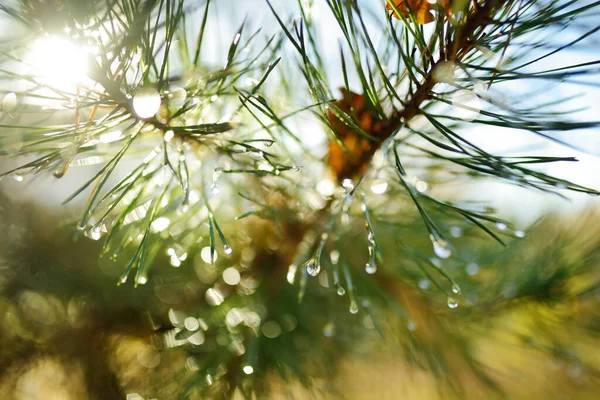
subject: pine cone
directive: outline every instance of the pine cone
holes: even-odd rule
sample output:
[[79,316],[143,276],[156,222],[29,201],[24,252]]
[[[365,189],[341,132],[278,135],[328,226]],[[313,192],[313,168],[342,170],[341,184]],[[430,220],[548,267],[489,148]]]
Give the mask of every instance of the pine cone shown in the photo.
[[329,166],[339,182],[346,178],[351,178],[364,174],[374,153],[379,147],[382,141],[389,137],[396,128],[386,119],[381,119],[363,95],[348,91],[342,88],[342,98],[336,101],[334,105],[351,117],[362,130],[376,139],[370,139],[356,131],[337,116],[333,108],[328,111],[328,119],[337,135],[346,148],[341,146],[335,139],[329,143]]

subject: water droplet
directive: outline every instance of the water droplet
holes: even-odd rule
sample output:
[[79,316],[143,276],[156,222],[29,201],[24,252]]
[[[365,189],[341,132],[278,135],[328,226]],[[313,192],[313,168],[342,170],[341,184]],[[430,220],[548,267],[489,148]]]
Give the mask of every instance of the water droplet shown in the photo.
[[415,185],[415,189],[416,188],[418,192],[423,193],[428,190],[428,186],[427,182],[420,180],[418,180]]
[[522,231],[519,230],[514,232],[515,236],[519,238],[524,238],[526,235],[527,234],[523,231]]
[[458,303],[457,300],[451,297],[448,297],[447,302],[448,307],[452,309],[454,309],[458,307]]
[[325,324],[323,328],[323,335],[326,337],[331,337],[334,335],[335,331],[335,326],[333,323],[329,322],[330,323]]
[[169,130],[167,131],[166,131],[163,138],[165,142],[169,142],[173,139],[174,135],[174,131],[173,130]]
[[353,190],[355,186],[351,179],[344,179],[342,183],[343,188],[347,190],[346,191],[347,193]]
[[13,174],[13,179],[17,182],[23,182],[24,179],[22,175],[15,174],[14,176]]
[[231,267],[224,270],[222,275],[224,282],[228,284],[229,285],[234,286],[240,283],[241,277],[240,273],[235,267]]
[[2,100],[1,105],[1,109],[5,112],[10,112],[17,108],[17,97],[15,93],[11,92],[6,94]]
[[425,290],[429,288],[431,284],[431,282],[430,281],[426,279],[423,279],[418,282],[419,289]]
[[479,270],[479,268],[477,264],[473,262],[470,262],[466,267],[466,271],[468,275],[472,276],[477,274]]
[[274,143],[274,141],[270,140],[267,140],[263,141],[263,144],[267,147],[271,147]]
[[224,246],[223,250],[226,255],[228,255],[232,254],[232,248],[228,245],[224,245]]
[[205,293],[205,298],[207,302],[211,305],[216,306],[220,305],[224,300],[223,294],[219,291],[215,289],[211,288],[209,288]]
[[497,221],[496,226],[498,229],[498,230],[503,231],[507,229],[507,224],[503,222],[498,222]]
[[139,117],[144,119],[153,117],[158,111],[160,107],[161,103],[161,98],[159,93],[156,89],[149,87],[138,89],[136,93],[133,98],[133,107],[135,112]]
[[461,292],[461,290],[459,286],[455,284],[453,284],[451,289],[454,294],[460,294]]
[[213,195],[217,195],[221,192],[217,185],[217,182],[219,178],[222,174],[223,172],[223,168],[219,167],[218,167],[214,169],[212,179],[211,191]]
[[250,375],[254,372],[254,368],[253,367],[249,365],[245,365],[242,370],[246,375]]
[[380,180],[377,180],[372,183],[371,187],[371,191],[375,194],[382,194],[386,192],[388,187],[388,183],[384,181]]
[[318,275],[321,269],[320,265],[317,259],[313,258],[306,262],[305,266],[308,274],[314,277]]
[[338,286],[337,290],[337,294],[340,296],[342,296],[346,293],[345,289],[341,286]]
[[432,243],[433,245],[434,252],[436,256],[442,259],[446,259],[450,257],[452,254],[452,252],[448,245],[446,241],[442,239],[433,239]]
[[556,188],[560,190],[568,189],[567,188],[567,184],[564,182],[556,182],[555,185]]
[[213,252],[210,246],[205,246],[207,247],[202,248],[200,255],[201,255],[201,259],[206,263],[210,264],[217,261],[217,251]]
[[332,250],[330,253],[330,257],[331,263],[335,265],[336,264],[338,263],[340,255],[339,251],[335,250]]
[[291,167],[293,171],[298,172],[301,170],[301,166],[299,166],[295,165]]
[[209,374],[207,374],[205,378],[206,382],[208,386],[212,386],[214,382],[212,376]]
[[259,159],[264,157],[264,153],[261,151],[254,151],[250,153],[251,157],[256,158],[254,159]]
[[371,275],[376,273],[377,269],[377,267],[375,263],[368,263],[365,265],[365,269],[366,273]]
[[349,312],[352,314],[357,314],[359,310],[358,306],[355,301],[351,301],[349,309]]
[[154,233],[162,232],[163,231],[169,227],[170,223],[171,222],[169,218],[164,217],[160,217],[156,219],[151,223],[151,231]]
[[458,238],[462,236],[463,231],[461,227],[457,226],[452,226],[449,231],[451,236],[455,238]]
[[295,264],[291,264],[288,268],[288,270],[286,278],[288,283],[292,285],[294,284],[297,267]]
[[416,324],[415,326],[414,322],[409,322],[407,325],[407,329],[410,331],[415,331],[416,329]]
[[324,180],[319,181],[316,186],[317,191],[323,196],[328,197],[334,194],[335,190],[335,187],[334,182],[328,179],[324,179]]

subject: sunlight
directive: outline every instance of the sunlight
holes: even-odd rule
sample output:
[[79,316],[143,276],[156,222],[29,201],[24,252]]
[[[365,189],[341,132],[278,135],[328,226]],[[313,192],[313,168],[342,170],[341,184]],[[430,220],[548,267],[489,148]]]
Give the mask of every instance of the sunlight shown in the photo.
[[82,83],[87,78],[88,68],[88,58],[90,51],[85,47],[79,46],[64,38],[52,36],[35,40],[31,46],[29,55],[26,59],[26,63],[31,67],[31,73],[37,77],[39,81],[58,90],[71,91],[75,85]]

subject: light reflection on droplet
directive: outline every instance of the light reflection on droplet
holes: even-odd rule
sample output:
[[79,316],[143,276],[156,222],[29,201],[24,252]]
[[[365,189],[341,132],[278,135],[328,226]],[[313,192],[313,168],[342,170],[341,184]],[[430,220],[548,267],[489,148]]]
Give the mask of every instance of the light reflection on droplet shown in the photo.
[[461,290],[459,286],[455,284],[453,284],[451,289],[454,294],[460,294],[461,292]]
[[342,187],[348,192],[352,191],[355,187],[354,182],[350,179],[344,179],[342,182]]
[[428,186],[427,182],[421,180],[417,180],[415,187],[416,188],[418,192],[423,193],[427,191],[428,190]]
[[198,330],[192,335],[188,338],[188,341],[192,344],[198,346],[203,344],[205,340],[205,336],[203,332],[204,331]]
[[158,111],[160,107],[161,103],[161,98],[159,93],[156,89],[149,87],[138,89],[136,93],[133,98],[133,107],[136,114],[141,118],[150,118],[155,115]]
[[193,317],[187,317],[186,319],[185,317],[184,324],[185,328],[190,331],[195,331],[199,329],[200,325],[198,319]]
[[442,239],[435,239],[432,234],[430,237],[432,241],[434,252],[438,257],[442,259],[446,259],[450,257],[452,254],[452,252],[448,245],[446,241]]
[[201,259],[206,263],[210,264],[213,261],[217,262],[216,261],[218,257],[216,252],[214,252],[213,256],[213,260],[211,260],[211,256],[212,250],[210,246],[205,246],[207,247],[202,248],[200,255],[201,255]]
[[463,232],[462,228],[458,226],[452,226],[449,230],[450,234],[452,237],[457,238],[461,237]]
[[431,282],[430,281],[426,279],[423,279],[418,282],[419,289],[425,290],[429,288],[431,284]]
[[227,312],[225,320],[226,324],[230,327],[234,327],[238,325],[243,322],[244,318],[244,314],[237,308],[232,308]]
[[305,265],[306,270],[308,274],[314,277],[316,277],[319,273],[321,269],[321,268],[320,264],[316,258],[312,258],[306,262]]
[[257,328],[260,326],[261,320],[260,316],[255,312],[252,311],[248,312],[244,315],[244,322],[246,326],[253,328]]
[[328,322],[328,323],[324,325],[323,330],[323,335],[326,337],[333,337],[335,333],[335,326],[332,322]]
[[507,224],[503,222],[497,222],[496,225],[497,229],[501,231],[503,231],[507,229]]
[[217,306],[223,303],[224,299],[223,295],[217,290],[213,288],[209,288],[205,293],[205,298],[206,300],[210,305]]
[[246,375],[250,375],[254,372],[254,368],[253,367],[249,365],[245,365],[242,370]]
[[466,267],[466,271],[468,275],[473,276],[477,274],[479,270],[479,268],[477,264],[473,262],[470,262]]
[[288,268],[287,274],[286,277],[287,282],[291,285],[293,285],[295,280],[295,276],[297,271],[297,266],[293,264],[291,264]]
[[340,255],[339,251],[338,251],[334,249],[330,253],[330,257],[331,263],[335,265],[336,264],[338,263]]
[[380,180],[377,180],[372,183],[371,187],[371,191],[375,194],[382,194],[386,192],[388,187],[388,183],[384,181]]
[[236,268],[232,267],[230,267],[225,270],[222,275],[223,277],[224,282],[232,286],[239,284],[241,277],[240,273]]
[[159,217],[152,222],[151,226],[151,230],[154,234],[155,233],[161,232],[168,228],[170,223],[170,219],[165,217]]
[[458,303],[457,300],[451,297],[448,297],[447,301],[447,305],[449,308],[454,309],[458,307]]
[[326,179],[325,179],[318,182],[316,188],[319,193],[324,197],[328,197],[333,195],[335,191],[335,185],[333,181]]
[[367,263],[365,266],[365,271],[366,273],[371,275],[376,273],[377,269],[377,265],[374,263]]

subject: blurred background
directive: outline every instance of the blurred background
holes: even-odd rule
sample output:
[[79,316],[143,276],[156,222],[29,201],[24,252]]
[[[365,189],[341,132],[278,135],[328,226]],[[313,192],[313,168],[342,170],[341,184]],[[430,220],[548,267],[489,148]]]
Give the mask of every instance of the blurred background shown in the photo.
[[[600,236],[598,200],[587,195],[568,194],[566,199],[505,183],[464,181],[431,187],[435,193],[455,202],[476,202],[493,207],[525,236],[503,248],[480,235],[457,227],[451,235],[462,240],[458,246],[468,263],[447,266],[462,283],[468,307],[451,310],[425,279],[414,278],[415,288],[393,288],[412,307],[409,318],[381,320],[379,327],[369,315],[356,319],[361,338],[350,344],[354,351],[341,354],[334,379],[311,377],[315,389],[308,391],[298,382],[283,382],[274,375],[267,380],[272,398],[417,399],[466,399],[499,398],[524,399],[597,399],[600,395],[600,289]],[[97,237],[78,237],[75,227],[85,202],[85,196],[64,208],[60,202],[100,169],[98,165],[72,168],[63,180],[47,174],[5,177],[0,184],[0,398],[20,400],[55,399],[177,399],[182,395],[181,382],[193,379],[196,369],[188,347],[165,345],[168,328],[189,322],[180,310],[197,301],[202,287],[206,261],[198,253],[179,268],[171,268],[167,254],[157,261],[148,286],[115,286],[125,266],[104,255]],[[541,170],[598,190],[600,186],[599,131],[580,131],[563,138],[582,150],[571,149],[524,133],[489,128],[465,132],[469,140],[498,155],[537,154],[578,157],[579,162],[553,164]],[[277,28],[263,1],[220,1],[217,16],[208,20],[208,32],[224,39],[211,41],[205,55],[207,63],[218,63],[244,17],[254,26],[265,26],[265,36]],[[573,118],[596,120],[600,94],[595,86],[565,84],[543,90],[558,98],[578,94],[569,105],[580,110]],[[294,122],[316,154],[324,154],[328,136],[315,120],[299,119]],[[322,2],[316,2],[313,13],[323,27],[322,38],[325,46],[341,36]],[[511,92],[540,91],[542,83],[524,87],[520,83],[503,85],[503,94],[509,102]],[[393,258],[393,231],[380,222],[378,236]],[[338,56],[327,54],[334,88],[342,85]],[[321,335],[332,342],[340,333],[335,326],[323,320]],[[0,34],[16,29],[4,14],[0,18]],[[0,172],[24,162],[1,157]],[[600,52],[577,54],[575,63],[596,59]],[[406,227],[419,225],[418,217],[408,215]],[[549,57],[546,67],[561,65],[559,57]],[[276,8],[285,9],[292,1],[273,1]],[[134,159],[116,172],[122,176],[133,165]],[[357,251],[347,239],[349,257]],[[299,342],[298,352],[311,345]],[[200,19],[200,10],[188,20]],[[1,82],[8,91],[13,82]],[[467,349],[473,357],[460,357]],[[480,366],[486,373],[475,377]],[[201,356],[211,348],[198,350]],[[589,37],[597,43],[600,35]],[[293,335],[293,320],[288,331]],[[426,240],[420,245],[430,248]]]

